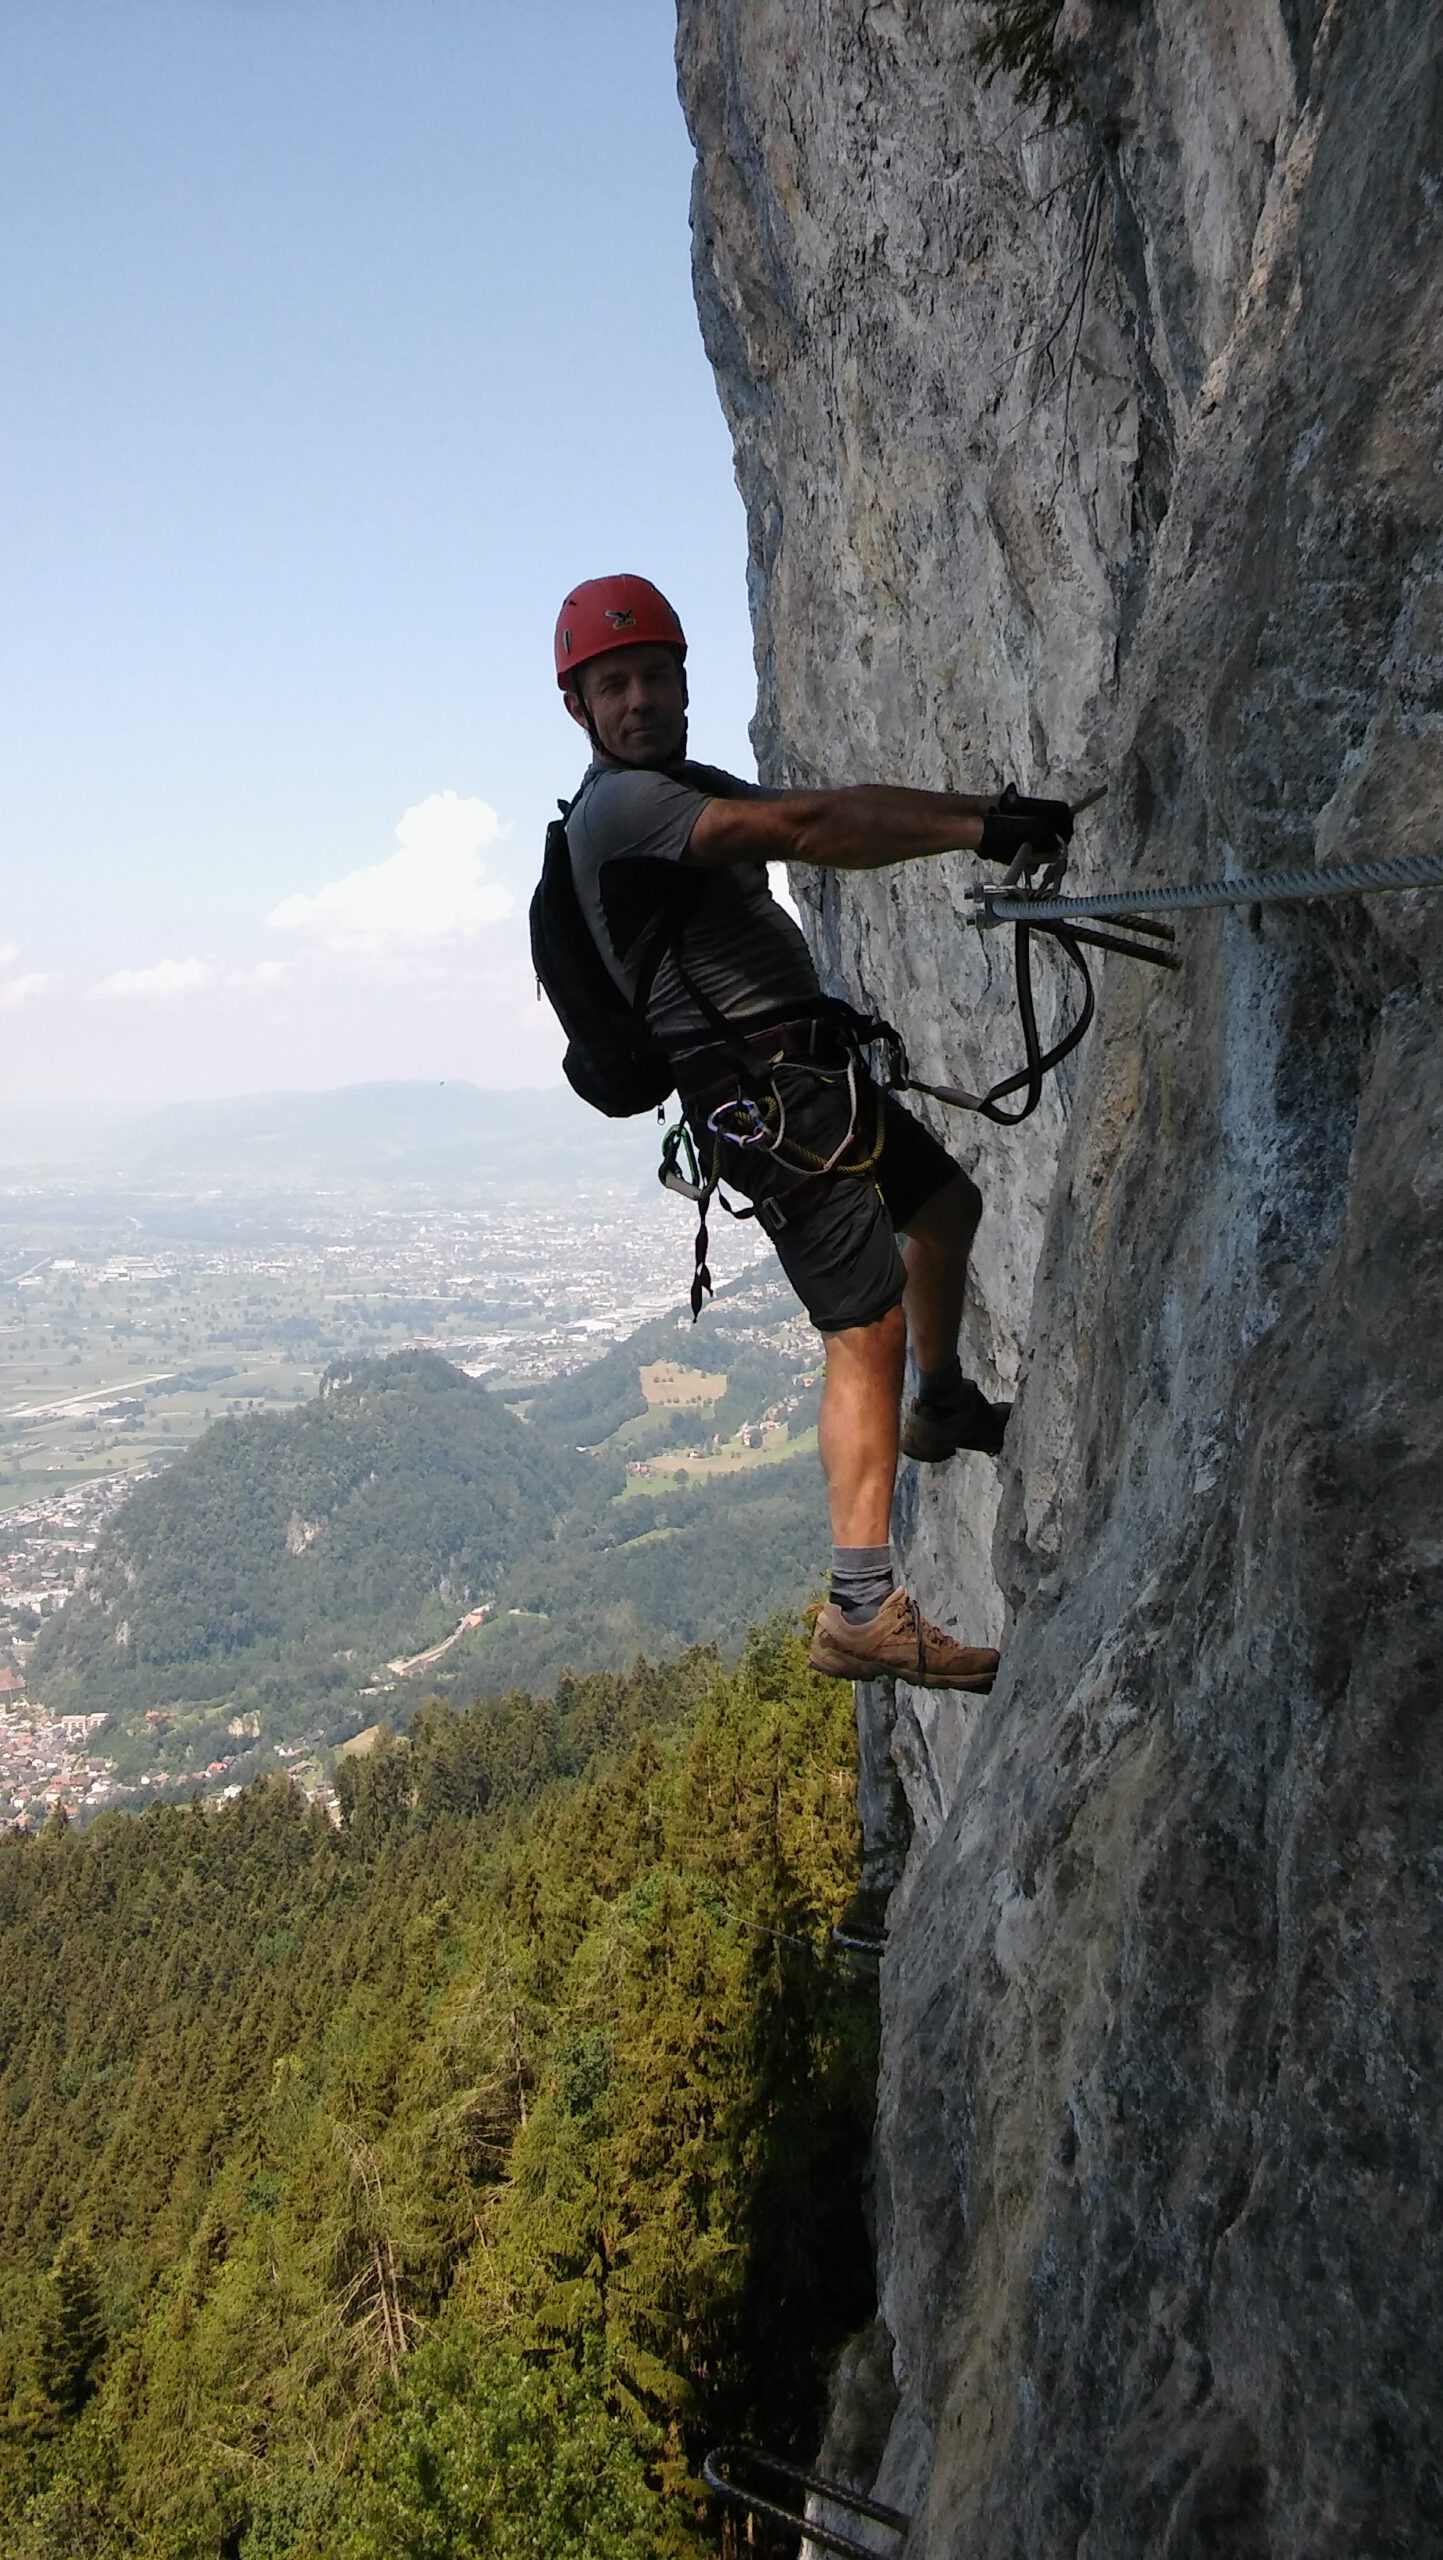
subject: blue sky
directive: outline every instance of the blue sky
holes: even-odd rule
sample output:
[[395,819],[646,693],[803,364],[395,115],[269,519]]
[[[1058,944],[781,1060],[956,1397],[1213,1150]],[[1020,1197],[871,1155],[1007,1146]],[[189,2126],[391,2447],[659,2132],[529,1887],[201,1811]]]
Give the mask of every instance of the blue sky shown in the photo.
[[557,1045],[525,971],[523,915],[546,817],[585,759],[550,678],[551,625],[567,584],[613,566],[645,570],[670,590],[690,626],[697,751],[747,771],[752,682],[742,509],[689,291],[690,148],[675,96],[667,0],[9,0],[0,18],[0,186],[8,388],[0,408],[6,607],[0,651],[0,1029],[8,1097],[139,1102],[393,1075],[553,1082]]

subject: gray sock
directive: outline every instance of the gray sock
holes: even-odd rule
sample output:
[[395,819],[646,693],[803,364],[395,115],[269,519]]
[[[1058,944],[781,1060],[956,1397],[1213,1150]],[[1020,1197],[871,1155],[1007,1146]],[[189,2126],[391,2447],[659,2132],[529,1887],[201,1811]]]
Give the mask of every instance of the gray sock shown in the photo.
[[958,1355],[954,1354],[948,1363],[936,1369],[918,1369],[918,1399],[931,1407],[943,1409],[958,1402],[965,1384]]
[[874,1617],[896,1586],[890,1544],[875,1546],[834,1546],[829,1597],[850,1624],[862,1624]]

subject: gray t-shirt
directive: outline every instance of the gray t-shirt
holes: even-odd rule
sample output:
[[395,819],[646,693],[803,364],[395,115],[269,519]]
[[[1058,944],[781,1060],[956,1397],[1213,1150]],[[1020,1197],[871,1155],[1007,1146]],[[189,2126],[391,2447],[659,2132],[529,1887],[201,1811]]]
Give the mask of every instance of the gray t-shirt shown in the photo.
[[[820,993],[811,955],[796,923],[770,894],[765,862],[680,866],[700,810],[714,797],[769,797],[767,791],[712,768],[686,761],[669,771],[627,768],[599,758],[588,768],[566,824],[573,876],[582,911],[616,983],[634,999],[641,962],[660,911],[680,912],[680,967],[731,1022],[793,1003],[804,1005]],[[716,1031],[686,991],[673,950],[667,949],[657,967],[647,1008],[648,1027],[672,1056],[714,1042]]]

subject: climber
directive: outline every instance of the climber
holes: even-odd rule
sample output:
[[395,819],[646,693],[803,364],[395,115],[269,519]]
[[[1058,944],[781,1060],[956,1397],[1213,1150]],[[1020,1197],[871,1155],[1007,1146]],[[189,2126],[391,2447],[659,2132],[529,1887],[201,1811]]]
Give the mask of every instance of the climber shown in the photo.
[[[999,1454],[1010,1407],[991,1402],[960,1371],[958,1342],[968,1258],[983,1202],[975,1184],[917,1119],[869,1081],[855,1051],[822,1015],[819,982],[802,932],[769,892],[765,864],[775,860],[840,870],[872,869],[966,847],[1010,864],[1022,850],[1054,856],[1072,833],[1065,802],[992,798],[865,785],[827,791],[767,790],[687,759],[686,635],[671,605],[645,578],[618,576],[585,581],[566,597],[556,628],[556,672],[568,712],[588,732],[594,756],[566,818],[576,898],[609,970],[667,1054],[698,1149],[722,1157],[725,1181],[751,1200],[826,1347],[819,1433],[834,1543],[830,1593],[815,1622],[812,1667],[857,1681],[895,1674],[921,1686],[984,1692],[993,1685],[996,1652],[962,1644],[927,1620],[894,1576],[889,1521],[899,1451],[933,1465],[967,1449]],[[738,1053],[766,1079],[767,1114],[738,1096]],[[918,1366],[918,1392],[898,1430],[908,1338]]]

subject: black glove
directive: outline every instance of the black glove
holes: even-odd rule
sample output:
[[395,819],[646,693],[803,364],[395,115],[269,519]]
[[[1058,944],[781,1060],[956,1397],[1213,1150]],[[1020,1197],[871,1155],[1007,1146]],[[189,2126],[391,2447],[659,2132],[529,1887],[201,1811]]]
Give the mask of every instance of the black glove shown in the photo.
[[980,849],[985,857],[1010,865],[1025,844],[1040,860],[1057,858],[1072,839],[1074,822],[1071,808],[1065,801],[1021,796],[1009,783],[994,809],[985,814]]

